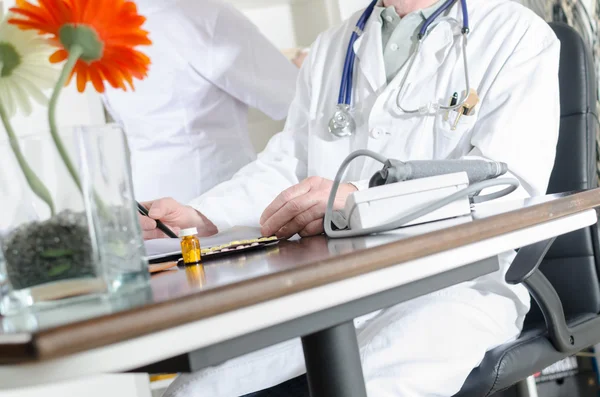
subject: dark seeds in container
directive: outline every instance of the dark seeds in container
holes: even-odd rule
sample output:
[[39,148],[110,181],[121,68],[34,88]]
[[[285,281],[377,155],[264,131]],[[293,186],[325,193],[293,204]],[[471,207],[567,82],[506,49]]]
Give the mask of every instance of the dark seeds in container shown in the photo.
[[87,220],[84,213],[76,213],[69,211],[63,211],[47,221],[24,224],[7,236],[3,243],[3,248],[8,276],[14,289],[23,289],[49,282],[84,277],[95,277],[95,270],[90,239],[88,229]]

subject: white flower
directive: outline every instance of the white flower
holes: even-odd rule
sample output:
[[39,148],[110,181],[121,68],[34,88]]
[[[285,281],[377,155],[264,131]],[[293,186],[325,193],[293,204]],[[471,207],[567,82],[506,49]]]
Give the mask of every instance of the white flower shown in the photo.
[[42,105],[46,104],[48,99],[43,91],[54,87],[58,78],[59,70],[49,62],[49,58],[55,49],[48,41],[41,37],[34,31],[24,31],[7,22],[13,15],[9,12],[0,24],[0,101],[10,118],[14,116],[18,108],[26,116],[32,112],[32,98]]

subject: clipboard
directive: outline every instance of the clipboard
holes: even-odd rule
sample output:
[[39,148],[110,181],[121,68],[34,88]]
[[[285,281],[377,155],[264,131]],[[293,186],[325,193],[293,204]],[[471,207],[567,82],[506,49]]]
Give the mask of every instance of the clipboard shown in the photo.
[[[150,264],[154,264],[173,261],[177,261],[181,256],[180,239],[164,238],[162,239],[148,240],[144,242],[147,258]],[[203,250],[209,248],[220,246],[236,241],[254,240],[261,237],[260,229],[249,227],[235,227],[209,237],[203,237],[199,238],[201,246]],[[211,259],[259,249],[274,245],[280,242],[281,238],[276,240],[262,241],[255,245],[247,244],[247,247],[240,249],[233,249],[223,252],[215,252],[203,254],[201,259],[207,261]]]

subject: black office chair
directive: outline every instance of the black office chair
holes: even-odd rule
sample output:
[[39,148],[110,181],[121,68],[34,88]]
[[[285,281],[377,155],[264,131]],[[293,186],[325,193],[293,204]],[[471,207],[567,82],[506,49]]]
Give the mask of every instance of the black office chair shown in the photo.
[[[533,297],[531,311],[527,316],[524,330],[518,339],[488,352],[480,366],[472,371],[461,391],[454,397],[485,397],[507,388],[558,361],[600,342],[600,253],[598,243],[598,226],[595,225],[548,241],[522,248],[507,274],[507,281],[515,283],[524,282]],[[578,33],[566,24],[551,23],[552,28],[561,42],[560,68],[559,75],[560,84],[561,122],[556,161],[547,193],[554,193],[593,188],[597,186],[595,149],[597,121],[596,110],[596,83],[593,62],[588,48]]]

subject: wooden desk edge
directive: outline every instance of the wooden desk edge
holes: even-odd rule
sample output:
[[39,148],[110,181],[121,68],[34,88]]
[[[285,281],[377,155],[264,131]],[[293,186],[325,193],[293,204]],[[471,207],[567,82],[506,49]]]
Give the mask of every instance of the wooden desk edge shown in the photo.
[[2,345],[2,338],[0,334],[0,364],[9,364],[34,360],[46,360],[123,341],[180,325],[337,281],[356,276],[494,237],[581,212],[600,206],[600,189],[594,189],[493,216],[453,227],[453,234],[444,229],[357,252],[315,262],[319,270],[315,272],[315,266],[305,266],[225,286],[160,303],[62,326],[33,334],[29,342],[22,345]]

